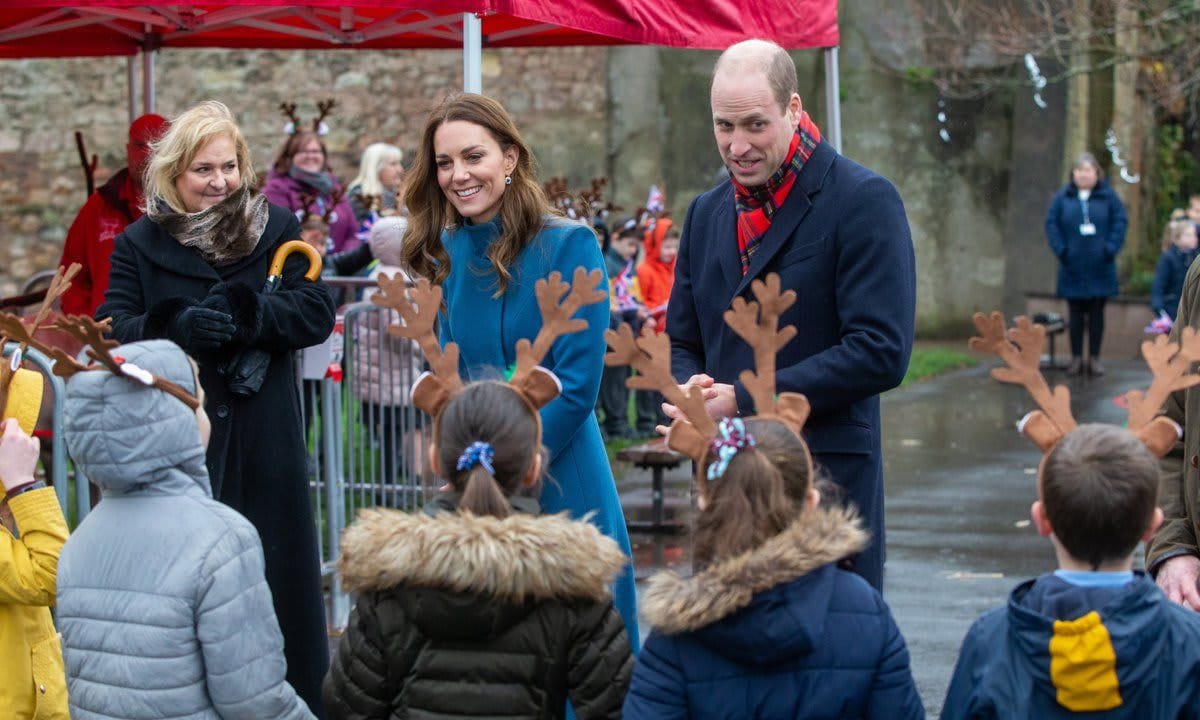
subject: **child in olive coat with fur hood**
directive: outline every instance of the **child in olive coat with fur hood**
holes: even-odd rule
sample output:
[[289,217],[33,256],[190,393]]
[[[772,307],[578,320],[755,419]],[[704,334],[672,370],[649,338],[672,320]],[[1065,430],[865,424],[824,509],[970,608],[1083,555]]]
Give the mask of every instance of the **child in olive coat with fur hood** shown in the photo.
[[568,699],[579,719],[619,718],[633,663],[623,624],[612,603],[608,585],[628,560],[615,543],[589,523],[569,520],[565,515],[537,517],[538,501],[517,495],[519,488],[535,484],[542,466],[540,418],[530,401],[505,383],[480,381],[456,393],[436,415],[430,463],[452,488],[416,515],[390,510],[366,510],[344,535],[339,566],[346,588],[358,593],[358,600],[324,686],[329,720],[395,717],[451,717],[563,718]]

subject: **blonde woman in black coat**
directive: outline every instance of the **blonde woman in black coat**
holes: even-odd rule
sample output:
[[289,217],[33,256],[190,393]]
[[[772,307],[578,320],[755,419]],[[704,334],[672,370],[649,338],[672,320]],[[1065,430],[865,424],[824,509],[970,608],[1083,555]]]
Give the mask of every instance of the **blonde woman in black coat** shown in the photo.
[[[327,286],[304,280],[305,261],[294,255],[285,266],[281,285],[275,293],[261,293],[276,248],[300,235],[298,223],[291,211],[270,204],[257,190],[247,145],[229,109],[219,102],[199,103],[173,120],[170,131],[155,145],[145,181],[147,213],[116,239],[109,288],[96,317],[112,317],[112,336],[123,343],[153,338],[170,338],[197,361],[213,428],[206,458],[214,496],[251,520],[262,539],[267,577],[285,642],[287,680],[320,717],[320,682],[327,669],[328,650],[315,525],[306,479],[303,431],[293,358],[295,350],[325,341],[334,325],[334,303]],[[260,390],[245,396],[232,391],[220,369],[237,353],[250,347],[269,352],[270,365]]]

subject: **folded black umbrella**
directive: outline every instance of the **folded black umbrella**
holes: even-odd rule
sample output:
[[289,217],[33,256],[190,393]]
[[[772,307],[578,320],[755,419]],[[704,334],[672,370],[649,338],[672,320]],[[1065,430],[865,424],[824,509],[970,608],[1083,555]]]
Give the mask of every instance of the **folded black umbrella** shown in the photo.
[[[270,353],[257,348],[242,348],[226,363],[219,368],[219,373],[226,378],[227,387],[234,395],[249,396],[260,391],[270,364]],[[322,271],[322,258],[315,248],[302,241],[295,240],[284,243],[277,249],[271,263],[268,276],[262,292],[267,295],[274,292],[281,286],[284,263],[291,254],[298,252],[307,256],[310,264],[305,276],[308,281],[316,281]]]

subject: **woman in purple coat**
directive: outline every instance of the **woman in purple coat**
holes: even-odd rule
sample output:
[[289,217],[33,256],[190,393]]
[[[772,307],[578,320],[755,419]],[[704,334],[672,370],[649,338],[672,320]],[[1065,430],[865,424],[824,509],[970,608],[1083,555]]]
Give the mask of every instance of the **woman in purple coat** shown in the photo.
[[[357,247],[360,243],[356,236],[358,224],[353,211],[338,181],[332,174],[328,165],[326,148],[316,132],[306,129],[299,129],[290,136],[277,157],[262,192],[271,203],[290,209],[302,222],[309,213],[328,218],[330,242],[325,252],[339,252]],[[307,208],[303,199],[311,196],[311,203]]]

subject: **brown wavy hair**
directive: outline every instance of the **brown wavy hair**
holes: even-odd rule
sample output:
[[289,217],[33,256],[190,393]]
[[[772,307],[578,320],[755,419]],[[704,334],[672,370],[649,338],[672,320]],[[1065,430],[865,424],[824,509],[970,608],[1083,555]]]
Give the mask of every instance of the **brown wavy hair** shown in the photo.
[[273,164],[272,168],[275,173],[281,175],[287,175],[291,169],[295,156],[300,150],[302,146],[312,139],[316,139],[321,148],[323,160],[323,170],[328,173],[330,169],[328,161],[328,151],[325,144],[318,133],[312,130],[300,129],[288,137],[281,148]]
[[434,144],[435,132],[445,123],[455,121],[470,122],[485,128],[504,151],[515,147],[518,157],[508,185],[501,196],[499,214],[502,229],[500,238],[490,246],[487,254],[499,283],[495,297],[503,295],[511,279],[510,269],[519,254],[543,227],[547,216],[557,214],[548,201],[536,174],[536,162],[530,149],[501,103],[479,94],[462,93],[448,96],[430,113],[423,132],[421,144],[408,177],[404,201],[409,211],[409,226],[404,243],[403,260],[414,276],[428,278],[433,284],[442,285],[450,272],[450,259],[443,245],[441,232],[463,225],[464,221],[438,184]]
[[[709,483],[708,506],[697,514],[694,530],[694,556],[700,564],[705,565],[749,551],[786,529],[803,511],[809,490],[814,484],[811,459],[807,447],[798,436],[778,420],[764,418],[746,421],[746,430],[756,438],[756,446],[739,451],[729,462],[723,476]],[[717,457],[711,452],[705,464],[705,470]]]
[[[480,381],[468,385],[451,400],[435,420],[434,433],[438,461],[442,476],[461,496],[458,508],[479,515],[506,517],[510,511],[508,497],[517,492],[541,450],[542,435],[540,415],[519,393],[506,383],[495,381]],[[458,460],[473,442],[487,442],[495,450],[492,462],[494,474],[478,464],[464,470],[457,470]]]

